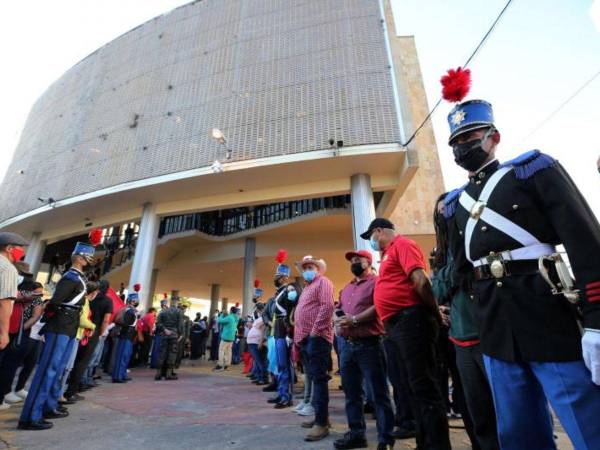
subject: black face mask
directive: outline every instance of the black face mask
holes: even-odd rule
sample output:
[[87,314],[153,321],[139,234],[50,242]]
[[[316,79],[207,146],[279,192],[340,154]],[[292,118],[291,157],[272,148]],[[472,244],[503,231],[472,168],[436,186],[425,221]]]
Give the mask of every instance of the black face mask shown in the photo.
[[478,170],[483,165],[489,154],[483,150],[482,145],[493,132],[492,128],[480,139],[471,140],[460,144],[455,144],[453,147],[453,151],[456,163],[467,171],[474,172]]
[[364,273],[365,269],[363,267],[361,262],[351,263],[351,272],[357,277],[361,276]]

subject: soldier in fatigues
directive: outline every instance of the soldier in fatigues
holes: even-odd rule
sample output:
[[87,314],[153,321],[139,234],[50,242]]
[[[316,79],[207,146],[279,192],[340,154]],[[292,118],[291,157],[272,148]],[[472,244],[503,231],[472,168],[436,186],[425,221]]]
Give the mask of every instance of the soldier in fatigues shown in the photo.
[[178,378],[173,372],[176,361],[179,341],[183,336],[184,327],[182,314],[177,306],[177,299],[173,297],[171,307],[162,310],[159,314],[156,321],[156,334],[160,335],[160,345],[159,356],[155,380],[159,380],[163,377],[168,380],[173,380]]
[[180,312],[182,316],[183,324],[183,329],[182,338],[178,342],[178,348],[176,362],[175,367],[179,368],[180,365],[185,353],[186,346],[189,340],[191,331],[191,326],[192,320],[185,314],[186,310],[191,306],[190,300],[185,299],[180,300],[178,305]]
[[[456,262],[458,279],[471,290],[480,323],[481,346],[496,410],[501,449],[555,449],[549,402],[576,449],[600,449],[600,235],[600,226],[571,178],[555,159],[536,150],[501,165],[495,158],[495,151],[501,137],[494,124],[491,104],[481,100],[471,100],[456,106],[448,116],[451,134],[448,144],[453,147],[455,162],[469,172],[469,183],[445,197],[445,215],[448,221],[452,253]],[[576,280],[574,285],[555,248],[560,244],[565,246]],[[583,338],[578,321],[579,312],[582,316]]]

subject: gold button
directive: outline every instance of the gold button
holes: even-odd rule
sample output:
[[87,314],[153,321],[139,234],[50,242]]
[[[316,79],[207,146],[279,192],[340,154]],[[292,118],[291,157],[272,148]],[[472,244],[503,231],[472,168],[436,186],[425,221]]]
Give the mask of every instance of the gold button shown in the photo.
[[487,229],[487,226],[483,226],[480,228],[482,229],[480,230],[484,232],[487,231],[488,227]]
[[480,172],[478,175],[479,178],[482,179],[485,177],[485,172]]
[[519,205],[515,204],[512,206],[513,210],[517,210],[519,207]]
[[495,284],[499,287],[502,287],[503,285],[504,284],[500,281],[499,281]]
[[481,184],[481,180],[477,180],[475,183],[476,185],[480,185]]
[[459,231],[459,235],[463,236],[461,235],[463,235],[463,231],[461,230]]

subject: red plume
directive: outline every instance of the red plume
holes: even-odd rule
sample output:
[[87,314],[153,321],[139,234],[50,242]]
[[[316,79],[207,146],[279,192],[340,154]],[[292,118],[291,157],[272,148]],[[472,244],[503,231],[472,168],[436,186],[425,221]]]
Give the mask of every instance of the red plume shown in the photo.
[[261,281],[259,279],[255,279],[254,282],[254,286],[255,288],[259,288],[261,284]]
[[236,302],[235,305],[236,308],[239,307],[240,303],[238,302]]
[[95,246],[99,245],[102,238],[103,231],[99,228],[98,228],[91,230],[88,235],[89,240],[91,244],[91,245]]
[[168,298],[168,293],[164,292],[166,293],[163,293],[163,298],[166,299]]
[[463,69],[459,67],[456,69],[449,69],[446,75],[443,76],[440,81],[443,87],[442,92],[442,97],[449,102],[460,102],[469,92],[471,84],[471,73],[469,69]]
[[139,292],[141,289],[141,284],[137,283],[133,286],[135,292]]
[[276,259],[276,260],[279,264],[283,264],[287,258],[288,257],[288,253],[287,250],[283,249],[280,249],[277,254]]

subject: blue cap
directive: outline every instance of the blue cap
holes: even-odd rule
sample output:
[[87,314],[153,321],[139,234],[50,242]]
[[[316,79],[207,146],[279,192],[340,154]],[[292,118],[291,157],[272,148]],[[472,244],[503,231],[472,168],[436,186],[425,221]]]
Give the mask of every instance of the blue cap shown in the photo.
[[448,115],[448,121],[450,128],[450,132],[449,143],[460,134],[470,131],[494,125],[494,121],[492,105],[484,100],[471,100],[457,105]]
[[291,271],[290,267],[284,264],[279,264],[277,267],[276,273],[275,276],[282,276],[289,277],[291,272]]
[[77,243],[72,254],[73,255],[78,255],[83,257],[87,259],[89,259],[93,258],[95,251],[95,247],[90,244],[86,243],[78,242]]
[[129,293],[127,298],[127,302],[138,302],[139,304],[139,296],[137,292],[132,292],[134,293]]
[[259,298],[263,296],[264,292],[263,289],[259,288],[255,288],[254,291],[254,296],[255,298]]

